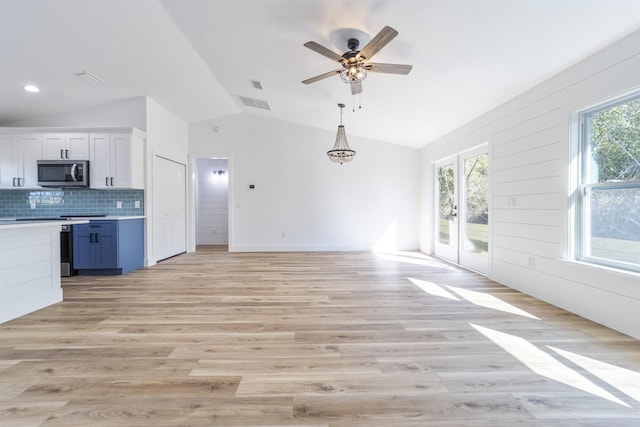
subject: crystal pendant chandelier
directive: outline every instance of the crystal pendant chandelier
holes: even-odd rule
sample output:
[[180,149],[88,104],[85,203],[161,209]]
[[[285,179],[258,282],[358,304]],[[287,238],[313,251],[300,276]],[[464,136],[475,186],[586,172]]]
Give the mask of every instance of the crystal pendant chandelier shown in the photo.
[[340,124],[338,128],[336,139],[333,148],[327,152],[329,159],[334,162],[341,164],[348,162],[352,160],[356,153],[354,150],[350,149],[348,144],[344,127],[342,123],[342,110],[346,105],[341,103],[337,105],[340,109]]

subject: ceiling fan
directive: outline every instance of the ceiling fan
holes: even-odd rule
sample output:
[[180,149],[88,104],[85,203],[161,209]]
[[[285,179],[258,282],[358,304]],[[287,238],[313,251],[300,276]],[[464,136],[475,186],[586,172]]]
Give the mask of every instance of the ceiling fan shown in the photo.
[[362,82],[366,77],[368,71],[372,72],[407,75],[411,70],[413,65],[381,63],[374,63],[368,62],[374,54],[378,52],[394,38],[398,35],[398,31],[386,25],[378,34],[371,39],[369,43],[360,50],[357,50],[359,46],[359,40],[355,38],[350,38],[346,44],[350,50],[340,55],[314,41],[310,41],[304,44],[304,46],[341,64],[342,68],[324,73],[301,82],[305,84],[309,84],[332,76],[338,74],[344,82],[349,83],[351,88],[351,93],[354,95],[362,92]]

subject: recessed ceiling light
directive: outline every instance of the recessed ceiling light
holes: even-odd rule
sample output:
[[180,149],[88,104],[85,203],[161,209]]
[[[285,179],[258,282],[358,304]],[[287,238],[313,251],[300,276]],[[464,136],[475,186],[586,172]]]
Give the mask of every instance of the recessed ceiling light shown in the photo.
[[22,87],[24,88],[23,89],[28,92],[35,93],[39,92],[40,90],[39,88],[33,85],[26,85]]

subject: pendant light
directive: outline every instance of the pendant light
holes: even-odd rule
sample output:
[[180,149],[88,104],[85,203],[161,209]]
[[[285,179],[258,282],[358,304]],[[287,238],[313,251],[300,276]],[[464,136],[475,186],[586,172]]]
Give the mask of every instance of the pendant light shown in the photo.
[[333,148],[327,152],[329,159],[334,162],[341,164],[348,162],[352,160],[356,153],[354,150],[350,149],[348,144],[344,127],[342,123],[342,110],[345,106],[345,104],[339,103],[338,106],[340,109],[340,124],[338,128],[336,139]]

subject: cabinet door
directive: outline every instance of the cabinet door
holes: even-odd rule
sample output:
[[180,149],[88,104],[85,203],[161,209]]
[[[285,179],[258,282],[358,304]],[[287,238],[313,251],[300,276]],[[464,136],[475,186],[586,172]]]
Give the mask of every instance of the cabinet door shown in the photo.
[[66,144],[66,135],[61,133],[57,133],[53,134],[43,134],[42,141],[42,158],[46,160],[61,160],[65,159],[66,153],[65,154]]
[[90,137],[90,174],[90,184],[91,188],[103,189],[107,188],[111,188],[111,180],[112,176],[111,169],[111,164],[112,152],[110,138],[110,134],[104,133],[106,134],[91,134]]
[[42,147],[42,155],[43,159],[52,160],[89,160],[89,136],[85,133],[72,133],[70,134],[58,133],[43,134]]
[[18,136],[13,134],[0,134],[0,188],[13,188],[16,182],[15,179],[18,175],[17,164],[18,166],[18,155],[17,144]]
[[86,227],[73,226],[73,269],[91,269],[95,268],[95,250],[93,240],[94,232],[85,228]]
[[129,188],[132,186],[131,163],[131,134],[111,134],[111,141],[113,148],[112,170],[114,179],[114,187],[121,188]]
[[94,239],[95,241],[95,251],[94,268],[103,269],[109,269],[118,268],[117,257],[117,236],[116,231],[112,230],[110,231],[102,231],[95,233]]
[[39,160],[41,156],[42,144],[42,138],[41,134],[27,134],[19,136],[19,145],[20,159],[21,163],[18,167],[21,180],[20,185],[21,187],[30,188],[38,188],[37,181],[38,181],[37,172],[37,160]]
[[89,142],[89,138],[88,134],[79,133],[81,134],[66,134],[66,146],[65,150],[69,151],[65,153],[69,156],[66,158],[73,160],[89,160],[90,155]]

